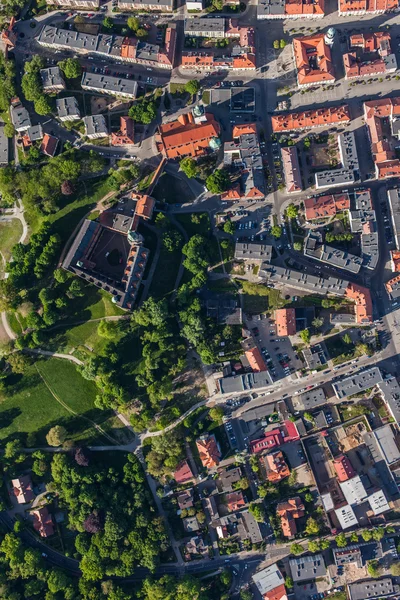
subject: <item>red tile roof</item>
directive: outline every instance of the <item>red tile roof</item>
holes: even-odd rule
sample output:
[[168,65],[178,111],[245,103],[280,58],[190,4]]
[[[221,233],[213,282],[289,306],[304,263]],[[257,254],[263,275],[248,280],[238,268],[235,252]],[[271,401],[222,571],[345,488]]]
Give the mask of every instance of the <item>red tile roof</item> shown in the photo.
[[305,508],[300,497],[289,498],[287,501],[278,504],[276,511],[281,518],[282,533],[286,537],[293,537],[297,533],[297,529],[295,519],[303,517],[305,514]]
[[255,347],[246,351],[245,355],[254,373],[255,372],[262,372],[267,370],[267,367],[260,351],[257,347]]
[[395,143],[389,139],[387,137],[383,130],[383,119],[388,118],[391,120],[400,114],[400,97],[382,98],[364,103],[364,113],[365,121],[369,131],[369,135],[371,142],[371,148],[378,178],[384,178],[398,176],[400,173],[400,160],[396,158],[394,149]]
[[275,318],[277,329],[277,336],[291,336],[296,334],[296,323],[295,308],[283,308],[275,310]]
[[273,115],[271,118],[273,132],[280,132],[317,127],[323,127],[327,125],[334,125],[345,122],[350,122],[350,117],[348,105],[341,105],[343,106],[322,108],[300,112],[296,112],[277,115]]
[[372,300],[369,289],[354,283],[349,283],[349,285],[346,289],[345,294],[346,297],[355,302],[355,308],[356,324],[363,324],[372,323],[373,319]]
[[225,497],[226,504],[229,512],[234,512],[243,508],[246,504],[246,502],[242,492],[235,492],[227,493]]
[[33,491],[31,478],[28,474],[23,476],[12,480],[13,491],[18,503],[22,504],[30,502],[36,497]]
[[337,214],[337,212],[350,209],[350,199],[347,193],[343,194],[331,195],[325,195],[317,197],[309,197],[304,200],[305,214],[307,220],[312,220],[322,218],[328,218]]
[[207,468],[212,468],[218,465],[221,457],[221,454],[214,434],[204,436],[204,439],[201,438],[196,440],[196,444],[199,454],[199,456],[203,466]]
[[280,429],[283,436],[283,443],[297,441],[300,439],[300,435],[296,425],[293,421],[285,420],[282,425]]
[[198,124],[195,123],[191,113],[182,115],[174,121],[160,125],[159,130],[160,134],[160,138],[165,156],[172,159],[190,155],[194,158],[205,154],[212,139],[219,136],[220,132],[220,127],[212,115],[208,113],[205,115],[207,120]]
[[286,188],[288,193],[292,193],[302,191],[303,188],[300,168],[296,146],[291,147],[282,147],[281,150],[282,160],[284,171]]
[[277,482],[282,480],[290,475],[290,470],[288,466],[285,461],[284,457],[281,451],[276,451],[268,454],[262,458],[265,466],[268,480],[272,482]]
[[156,200],[150,196],[143,194],[132,193],[132,198],[137,200],[135,210],[135,215],[136,215],[145,219],[151,219],[153,212]]
[[339,482],[343,482],[354,477],[356,473],[353,468],[348,457],[343,455],[333,460],[333,464],[336,471]]
[[174,474],[174,478],[177,483],[182,484],[186,483],[190,481],[194,478],[194,476],[187,460],[185,460],[178,466]]
[[294,38],[293,43],[293,47],[299,85],[310,85],[335,81],[334,70],[331,57],[331,51],[329,47],[325,42],[325,34],[315,34],[317,35],[306,36],[299,38]]
[[269,591],[263,595],[263,600],[288,600],[288,595],[287,597],[286,589],[284,584],[281,585]]
[[51,157],[53,157],[55,154],[58,144],[59,139],[55,137],[45,133],[40,147],[41,152]]
[[250,442],[250,449],[251,453],[256,454],[263,451],[272,449],[281,445],[283,441],[282,436],[281,430],[279,428],[266,432],[262,438],[257,439]]
[[382,13],[388,11],[392,11],[398,9],[398,0],[339,0],[339,14],[358,14],[358,15],[371,13]]
[[320,15],[324,15],[324,4],[325,0],[286,0],[285,5],[285,13],[288,15],[297,15],[301,16]]
[[44,507],[31,512],[34,518],[33,527],[41,536],[46,538],[54,534],[54,526],[52,518],[48,511],[47,507]]
[[126,145],[134,143],[134,121],[128,116],[120,116],[120,130],[116,133],[111,133],[111,145]]

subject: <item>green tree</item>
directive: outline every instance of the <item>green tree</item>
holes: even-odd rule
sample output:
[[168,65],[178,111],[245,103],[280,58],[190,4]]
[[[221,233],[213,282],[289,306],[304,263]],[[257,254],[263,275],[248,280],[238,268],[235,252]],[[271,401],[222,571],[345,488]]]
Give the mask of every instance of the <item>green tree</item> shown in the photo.
[[228,587],[231,585],[232,579],[232,574],[228,569],[224,569],[220,575],[220,579],[221,583],[224,587]]
[[286,41],[284,39],[280,39],[279,46],[282,49],[286,47]]
[[16,131],[14,125],[11,123],[6,123],[4,126],[4,133],[7,138],[13,138],[16,133]]
[[18,454],[20,453],[22,446],[21,442],[18,440],[13,440],[6,443],[4,453],[4,457],[7,459],[15,459]]
[[224,232],[233,235],[235,232],[235,226],[233,222],[229,219],[227,220],[226,220],[223,226],[223,228]]
[[136,35],[139,39],[143,39],[147,37],[148,35],[148,33],[146,29],[142,27],[141,27],[136,30]]
[[136,17],[129,17],[127,21],[127,24],[130,29],[135,32],[139,29],[140,25],[140,20]]
[[347,333],[343,335],[342,339],[345,344],[350,345],[352,344],[352,340],[349,334]]
[[282,228],[278,225],[274,225],[271,229],[271,235],[277,239],[279,239],[282,235]]
[[305,344],[309,344],[310,342],[311,335],[309,330],[307,329],[303,329],[299,334],[300,337]]
[[327,550],[330,546],[330,541],[327,539],[321,539],[319,542],[320,550]]
[[192,95],[196,94],[200,89],[200,85],[199,81],[195,80],[189,80],[185,85],[185,91],[191,94]]
[[59,62],[58,65],[61,70],[64,74],[67,79],[74,79],[80,77],[82,70],[81,66],[77,58],[68,58]]
[[222,423],[223,415],[224,417],[224,412],[223,408],[219,406],[214,406],[216,407],[211,408],[209,412],[209,416],[211,420],[218,423]]
[[230,178],[228,172],[224,169],[217,169],[216,171],[207,177],[206,182],[206,186],[209,191],[214,194],[220,194],[228,189],[230,182]]
[[297,217],[298,213],[298,207],[294,204],[292,203],[287,207],[286,212],[288,218],[293,219]]
[[306,524],[305,531],[306,535],[317,535],[320,531],[320,527],[317,521],[313,517],[309,517]]
[[107,29],[108,30],[112,30],[114,27],[114,23],[111,17],[107,16],[106,16],[103,21],[102,24],[103,28]]
[[49,98],[43,94],[42,94],[34,100],[34,108],[36,113],[40,115],[46,115],[52,112],[52,107],[51,102]]
[[185,173],[188,178],[193,178],[197,176],[199,170],[197,166],[196,161],[190,157],[185,157],[187,158],[183,158],[180,162],[180,169]]
[[163,233],[162,240],[165,248],[168,252],[172,252],[180,248],[182,244],[183,240],[182,236],[179,231],[175,230],[174,228]]
[[293,246],[294,250],[295,250],[299,252],[303,251],[302,250],[302,243],[300,242],[294,242]]
[[359,541],[359,540],[357,532],[353,532],[350,537],[350,541],[353,543],[358,543]]
[[339,548],[347,546],[347,539],[344,533],[343,532],[338,535],[335,538],[336,543]]
[[240,600],[253,600],[254,597],[253,594],[250,589],[245,589],[247,590],[241,590],[240,595]]
[[273,41],[273,48],[275,49],[279,49],[280,44],[278,39],[277,39]]
[[379,562],[376,560],[372,560],[367,562],[367,570],[369,575],[374,578],[378,578],[379,577],[381,573],[379,565]]
[[265,520],[265,510],[261,504],[259,503],[251,503],[249,507],[249,511],[257,522],[264,522]]
[[321,317],[317,317],[312,320],[312,326],[317,329],[318,329],[323,326],[324,322],[324,319]]
[[285,579],[285,585],[288,589],[292,589],[294,585],[292,577],[288,576]]
[[378,527],[372,530],[372,537],[375,541],[379,541],[384,537],[385,533],[385,529],[382,527]]
[[393,563],[390,567],[390,571],[393,576],[396,577],[400,576],[400,561]]
[[50,429],[46,437],[47,443],[51,446],[59,446],[63,444],[67,437],[68,433],[64,426],[58,425]]
[[290,547],[290,553],[295,555],[299,555],[303,553],[305,551],[302,545],[298,543],[292,543]]

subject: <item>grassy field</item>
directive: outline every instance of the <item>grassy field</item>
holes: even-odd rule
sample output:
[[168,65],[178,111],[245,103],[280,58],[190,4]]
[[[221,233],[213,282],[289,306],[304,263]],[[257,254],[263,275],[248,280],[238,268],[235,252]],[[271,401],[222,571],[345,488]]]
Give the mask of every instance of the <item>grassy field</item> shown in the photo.
[[[41,445],[46,444],[45,436],[50,428],[58,424],[64,425],[67,429],[71,439],[84,443],[97,444],[110,444],[109,440],[97,431],[83,416],[99,424],[104,422],[106,430],[112,430],[112,423],[105,424],[112,415],[111,411],[101,411],[94,406],[94,401],[98,392],[94,383],[82,378],[73,364],[63,360],[53,358],[48,360],[41,360],[28,367],[23,376],[15,376],[11,386],[1,395],[0,414],[0,439],[5,441],[10,439],[19,438],[24,444],[27,433],[36,433],[36,444]],[[60,404],[54,396],[58,397],[64,405]],[[72,414],[70,410],[77,414]]]
[[[210,221],[208,213],[183,213],[181,214],[176,214],[175,217],[181,224],[185,229],[189,237],[197,234],[206,235],[210,235]],[[200,221],[197,223],[192,221],[192,215],[196,215]]]
[[352,359],[356,354],[356,348],[354,344],[346,344],[340,336],[336,336],[334,337],[330,337],[325,340],[325,344],[328,351],[329,356],[332,360],[334,365],[337,365]]
[[[94,322],[89,322],[73,327],[58,328],[51,331],[53,335],[49,342],[46,342],[46,349],[66,353],[71,353],[80,358],[84,358],[92,353],[98,354],[102,352],[109,340],[98,335],[97,331],[100,322],[96,321]],[[118,341],[120,335],[116,332],[114,341]]]
[[12,222],[5,222],[0,224],[0,251],[2,256],[2,260],[0,262],[0,275],[2,276],[4,273],[4,261],[9,261],[11,257],[11,250],[14,245],[18,242],[22,234],[22,225],[19,219],[13,219]]
[[170,253],[164,250],[160,253],[149,291],[149,295],[157,299],[162,298],[169,294],[173,291],[180,265],[182,256],[181,250],[176,250]]
[[271,311],[284,306],[286,301],[282,297],[279,290],[273,289],[260,284],[255,284],[245,281],[238,281],[239,285],[242,285],[243,293],[243,308],[246,313],[253,314],[259,314],[264,312]]
[[158,182],[152,194],[156,200],[163,201],[167,203],[174,204],[178,203],[179,204],[194,201],[194,195],[187,184],[182,180],[167,173],[163,173]]

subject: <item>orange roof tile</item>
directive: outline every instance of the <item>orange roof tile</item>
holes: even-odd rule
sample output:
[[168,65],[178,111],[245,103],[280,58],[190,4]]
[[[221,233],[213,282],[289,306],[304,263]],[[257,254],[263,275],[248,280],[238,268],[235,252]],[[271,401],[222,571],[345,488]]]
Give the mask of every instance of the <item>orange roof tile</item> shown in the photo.
[[232,136],[233,139],[238,138],[242,135],[253,134],[257,134],[257,128],[256,123],[251,123],[247,124],[242,124],[236,125],[233,127]]
[[299,112],[287,113],[279,115],[273,115],[271,118],[273,132],[279,132],[316,127],[320,127],[328,125],[332,125],[344,122],[350,122],[350,117],[348,105],[343,105],[338,107],[331,107]]
[[203,466],[207,468],[212,468],[218,465],[221,457],[221,454],[214,434],[210,435],[204,436],[204,439],[200,438],[196,440],[196,444],[199,454],[199,456]]
[[241,490],[238,492],[233,492],[225,494],[225,499],[227,507],[230,513],[241,509],[246,505],[246,501]]
[[263,358],[260,351],[257,347],[255,347],[246,351],[245,355],[254,373],[255,372],[262,372],[267,370],[267,368]]
[[296,334],[296,317],[294,308],[283,308],[275,310],[275,318],[277,329],[277,334],[280,338],[280,336],[291,336]]
[[295,519],[303,517],[305,514],[305,508],[299,496],[293,498],[289,498],[286,502],[279,503],[276,509],[277,515],[281,516],[281,523],[283,535],[286,537],[293,537],[297,533],[297,529]]
[[346,289],[345,294],[346,297],[355,302],[355,315],[357,324],[371,323],[373,320],[373,315],[372,300],[370,292],[367,288],[354,283],[349,283],[349,285]]
[[334,459],[333,463],[339,482],[343,482],[354,477],[356,473],[353,468],[348,457],[344,455]]
[[194,476],[187,460],[186,460],[181,463],[180,464],[175,471],[174,476],[174,478],[177,483],[182,483],[180,484],[186,483],[194,478]]
[[262,461],[263,460],[265,467],[268,480],[272,482],[276,482],[282,480],[290,475],[290,470],[284,459],[282,451],[276,451],[263,457]]
[[286,589],[284,584],[281,585],[269,591],[263,595],[263,600],[288,600],[288,595],[287,597]]
[[147,219],[151,219],[153,212],[155,204],[155,199],[150,196],[146,195],[137,194],[133,193],[132,198],[137,200],[135,210],[135,215]]
[[391,258],[392,270],[395,272],[400,272],[400,251],[394,250],[390,252]]
[[206,115],[206,121],[198,124],[191,122],[187,114],[181,116],[180,120],[176,120],[168,123],[162,124],[159,128],[163,150],[167,158],[176,158],[189,155],[195,157],[203,155],[209,146],[210,140],[220,135],[220,127],[212,115],[208,113]]
[[294,38],[293,43],[293,47],[299,85],[308,85],[335,81],[334,70],[331,57],[331,52],[329,47],[325,42],[325,38],[324,34],[315,34],[317,35],[306,36],[299,38]]

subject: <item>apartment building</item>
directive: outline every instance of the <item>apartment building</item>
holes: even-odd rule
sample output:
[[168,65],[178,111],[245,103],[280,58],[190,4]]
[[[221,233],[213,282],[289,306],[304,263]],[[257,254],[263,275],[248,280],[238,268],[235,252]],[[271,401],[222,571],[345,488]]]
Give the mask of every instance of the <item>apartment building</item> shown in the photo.
[[74,96],[66,97],[67,98],[56,99],[56,103],[57,115],[60,120],[64,122],[67,121],[73,121],[78,120],[81,118],[79,106],[77,100]]
[[172,12],[174,5],[173,0],[118,0],[118,8],[124,10],[128,10],[141,11],[139,10],[147,11],[168,12]]
[[303,187],[297,149],[294,145],[290,147],[282,147],[281,152],[283,168],[284,172],[286,189],[288,193],[294,193],[302,191]]
[[43,87],[43,93],[56,93],[65,89],[66,87],[64,80],[62,76],[60,68],[57,66],[43,69],[40,70],[40,75]]
[[309,18],[322,18],[324,15],[324,0],[258,0],[257,9],[257,19],[261,20],[268,19],[286,19]]
[[106,76],[101,74],[84,72],[83,74],[81,83],[82,89],[99,93],[125,98],[135,99],[137,92],[137,82],[135,81],[123,79],[119,77]]
[[398,0],[339,0],[339,10],[338,12],[339,16],[356,15],[364,15],[383,14],[389,12],[397,12],[399,8],[399,4]]
[[272,115],[271,119],[273,132],[277,133],[289,131],[295,131],[301,129],[307,129],[325,127],[329,125],[333,126],[338,124],[351,122],[348,105],[342,105],[337,107],[331,107],[308,110],[301,112],[295,112],[276,115]]
[[218,138],[220,134],[220,126],[211,114],[206,113],[204,122],[196,123],[191,112],[180,116],[177,120],[166,123],[160,125],[156,139],[159,150],[167,158],[174,159],[189,156],[196,158],[203,155],[220,147],[220,142]]
[[364,116],[371,147],[375,168],[376,177],[380,179],[392,177],[398,177],[400,174],[400,160],[397,158],[396,151],[400,137],[400,97],[394,97],[372,100],[364,103]]
[[78,10],[98,9],[100,5],[100,0],[46,0],[47,5],[60,7],[71,8]]
[[335,81],[335,77],[330,48],[326,43],[324,34],[316,34],[293,39],[293,49],[297,72],[297,78],[299,87],[308,87],[321,84],[331,83]]
[[83,122],[85,127],[85,136],[91,139],[102,138],[108,136],[108,130],[106,122],[104,115],[98,114],[100,115],[93,115],[87,116],[83,118]]

